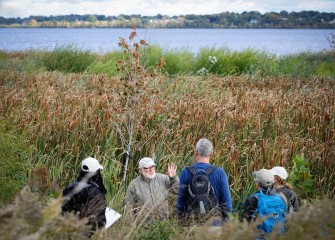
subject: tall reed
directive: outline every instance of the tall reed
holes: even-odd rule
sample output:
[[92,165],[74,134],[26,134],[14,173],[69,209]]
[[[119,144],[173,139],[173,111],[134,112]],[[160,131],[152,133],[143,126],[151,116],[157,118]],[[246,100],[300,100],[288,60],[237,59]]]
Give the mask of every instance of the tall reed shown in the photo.
[[[334,148],[334,82],[326,79],[300,79],[293,81],[289,78],[265,79],[254,81],[244,77],[191,77],[181,76],[176,78],[163,77],[152,83],[162,90],[149,94],[149,100],[138,105],[139,121],[136,125],[137,132],[133,139],[137,146],[130,156],[128,182],[137,175],[137,161],[144,156],[152,156],[156,159],[159,171],[166,171],[168,161],[176,162],[180,170],[192,161],[194,145],[199,137],[207,137],[212,140],[215,146],[215,153],[212,162],[221,166],[228,172],[235,204],[254,190],[250,173],[259,168],[281,165],[292,169],[291,159],[296,155],[302,155],[309,160],[309,166],[315,178],[315,195],[327,194],[334,197]],[[0,107],[1,115],[23,130],[29,131],[29,141],[36,146],[38,151],[32,159],[33,164],[43,164],[48,166],[53,179],[63,186],[75,177],[80,161],[87,156],[96,156],[106,166],[105,179],[111,193],[116,193],[123,188],[120,178],[124,163],[124,157],[121,142],[111,121],[111,115],[122,121],[122,108],[119,104],[118,95],[109,95],[112,109],[108,107],[103,95],[104,88],[117,89],[120,82],[105,75],[48,73],[26,74],[4,70],[0,72],[2,101]],[[100,84],[108,78],[109,85]]]

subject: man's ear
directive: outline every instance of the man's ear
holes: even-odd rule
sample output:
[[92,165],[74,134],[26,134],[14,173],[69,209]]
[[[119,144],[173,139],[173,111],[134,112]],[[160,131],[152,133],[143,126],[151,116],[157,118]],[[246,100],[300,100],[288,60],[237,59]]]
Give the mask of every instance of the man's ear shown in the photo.
[[197,158],[198,154],[198,152],[199,151],[195,150],[194,154]]
[[139,168],[139,172],[142,173],[143,169],[141,168]]

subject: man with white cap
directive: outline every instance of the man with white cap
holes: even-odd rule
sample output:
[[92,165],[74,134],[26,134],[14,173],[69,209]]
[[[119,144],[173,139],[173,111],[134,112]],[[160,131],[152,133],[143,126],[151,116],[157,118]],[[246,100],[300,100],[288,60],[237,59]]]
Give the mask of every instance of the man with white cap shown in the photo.
[[257,228],[267,233],[272,231],[273,227],[280,222],[285,223],[285,215],[287,211],[286,202],[285,196],[278,195],[273,188],[274,182],[274,176],[271,170],[263,169],[252,173],[256,184],[257,192],[246,199],[243,207],[242,218],[247,220],[249,222],[257,217],[264,218],[266,219]]
[[168,197],[169,189],[173,189],[176,191],[179,183],[179,179],[176,175],[176,171],[177,167],[174,163],[169,163],[167,175],[156,173],[155,168],[156,165],[152,158],[144,157],[139,162],[139,169],[140,175],[136,178],[130,182],[126,192],[126,196],[124,202],[133,214],[135,214],[141,209],[157,209],[159,213],[163,213],[160,215],[167,216],[168,214]]
[[297,212],[299,209],[299,204],[297,195],[294,191],[291,185],[288,183],[286,181],[288,177],[288,173],[287,173],[286,169],[280,166],[276,166],[271,169],[272,174],[273,172],[274,178],[274,188],[278,194],[280,193],[284,194],[287,200],[288,212],[290,213]]
[[89,157],[83,160],[81,164],[81,170],[78,178],[73,182],[66,187],[63,191],[63,204],[62,209],[63,213],[68,212],[73,212],[79,216],[79,218],[88,218],[88,224],[92,226],[91,231],[104,226],[106,222],[105,214],[105,210],[107,205],[105,195],[108,192],[104,186],[102,178],[100,172],[103,168],[98,161],[94,158]]

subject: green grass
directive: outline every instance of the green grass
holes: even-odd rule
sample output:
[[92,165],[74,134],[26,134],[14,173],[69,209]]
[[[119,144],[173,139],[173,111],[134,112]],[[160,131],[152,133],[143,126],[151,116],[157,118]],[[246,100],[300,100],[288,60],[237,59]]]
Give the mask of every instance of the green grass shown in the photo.
[[84,51],[80,49],[73,45],[66,45],[62,46],[58,46],[51,52],[46,52],[42,59],[42,65],[46,70],[51,71],[72,72],[77,73],[85,71],[95,60],[95,55],[88,51]]
[[18,129],[2,118],[0,118],[0,154],[1,164],[0,169],[1,173],[0,184],[0,207],[6,204],[10,201],[14,199],[15,195],[27,184],[29,169],[30,168],[29,159],[31,158],[32,150],[27,143],[27,135],[19,132]]
[[334,70],[335,60],[334,56],[330,53],[315,53],[306,52],[298,54],[286,56],[278,59],[278,74],[295,78],[298,77],[306,77],[313,76],[326,77],[330,77],[334,78],[335,74]]
[[[248,49],[241,51],[233,51],[227,48],[222,48],[208,47],[200,49],[199,53],[195,55],[186,49],[181,49],[165,50],[158,45],[154,46],[148,46],[140,50],[142,65],[149,70],[155,67],[160,57],[163,57],[166,63],[162,71],[170,76],[185,75],[198,75],[202,76],[201,69],[206,69],[206,74],[213,74],[221,76],[233,76],[248,75],[254,78],[271,77],[276,77],[305,78],[309,76],[335,78],[335,58],[333,52],[306,52],[284,56],[277,56],[269,54],[265,52]],[[0,57],[0,65],[2,69],[15,69],[22,72],[54,71],[58,71],[66,73],[82,73],[86,72],[96,74],[106,74],[110,76],[117,76],[117,62],[124,57],[122,51],[116,51],[100,55],[95,54],[89,51],[82,50],[73,45],[57,46],[53,51],[47,52],[38,52],[32,51],[24,53],[13,53],[1,52]],[[215,63],[210,63],[209,58],[214,56],[218,61]]]

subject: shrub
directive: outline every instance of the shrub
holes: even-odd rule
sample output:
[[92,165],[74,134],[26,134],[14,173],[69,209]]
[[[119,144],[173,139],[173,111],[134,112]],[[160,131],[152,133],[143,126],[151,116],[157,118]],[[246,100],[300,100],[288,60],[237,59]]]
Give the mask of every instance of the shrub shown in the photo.
[[164,220],[162,221],[156,221],[152,223],[148,223],[143,225],[134,236],[134,239],[149,239],[147,240],[154,239],[158,239],[163,240],[174,239],[177,233],[178,228],[180,228],[180,226],[177,221],[173,220]]
[[302,156],[294,156],[292,160],[293,164],[293,168],[290,175],[290,181],[294,189],[300,198],[307,198],[308,195],[313,194],[314,190],[313,183],[313,178],[310,172],[310,170],[308,166],[308,160],[303,158]]
[[[264,58],[264,54],[254,50],[250,49],[244,50],[239,52],[230,50],[225,48],[203,48],[197,56],[196,61],[195,67],[196,73],[200,70],[206,69],[208,73],[222,75],[236,75],[251,74],[255,72],[255,68],[257,68],[257,61],[260,57]],[[212,60],[215,59],[215,61]]]
[[[103,229],[95,232],[91,237],[86,224],[86,219],[79,220],[75,215],[71,214],[64,216],[60,215],[61,207],[61,198],[51,199],[46,202],[41,201],[38,195],[33,194],[28,187],[25,187],[16,198],[15,204],[0,209],[0,221],[3,225],[0,229],[0,235],[2,239],[114,239],[224,239],[255,239],[258,233],[255,227],[259,224],[258,220],[249,224],[246,222],[241,222],[237,216],[231,216],[229,221],[225,223],[222,227],[213,227],[207,224],[200,225],[196,222],[190,226],[185,226],[176,220],[175,214],[170,219],[149,221],[141,224],[140,227],[132,222],[125,222],[126,218],[122,217],[107,231]],[[299,212],[288,216],[287,221],[287,231],[285,235],[279,236],[276,228],[273,233],[269,234],[266,239],[332,239],[335,233],[335,206],[333,201],[326,198],[312,201],[302,206]],[[154,213],[150,213],[150,218],[156,215]]]
[[166,63],[164,66],[163,70],[169,74],[170,76],[184,74],[192,72],[193,66],[195,62],[195,61],[194,57],[192,53],[186,50],[172,50],[170,51],[166,51],[164,54],[164,58]]
[[0,60],[6,60],[8,57],[8,53],[3,51],[0,51]]
[[328,53],[321,53],[303,52],[303,53],[292,55],[285,56],[278,59],[278,72],[282,75],[289,76],[294,78],[299,77],[322,76],[335,76],[334,67],[334,58]]
[[153,46],[148,45],[146,46],[141,48],[139,52],[141,56],[140,62],[141,60],[141,65],[148,71],[150,71],[156,67],[156,66],[163,54],[163,49],[158,46],[153,45]]
[[60,215],[61,207],[61,198],[49,200],[46,204],[41,201],[41,199],[30,191],[29,187],[25,187],[16,198],[15,204],[6,208],[0,210],[0,221],[2,224],[0,231],[1,239],[79,239],[88,239],[89,233],[86,224],[86,219],[79,220],[75,215],[71,214],[64,216]]
[[116,76],[117,74],[117,66],[116,66],[118,61],[123,58],[123,54],[122,51],[116,51],[104,55],[101,59],[93,62],[86,70],[87,72],[95,74],[106,74],[109,76]]
[[77,48],[73,45],[65,45],[63,46],[59,46],[55,48],[52,52],[45,53],[42,59],[42,66],[46,68],[46,70],[52,71],[71,72],[79,73],[80,72],[84,72],[88,66],[89,66],[93,63],[95,59],[94,55],[87,51],[83,51]]

